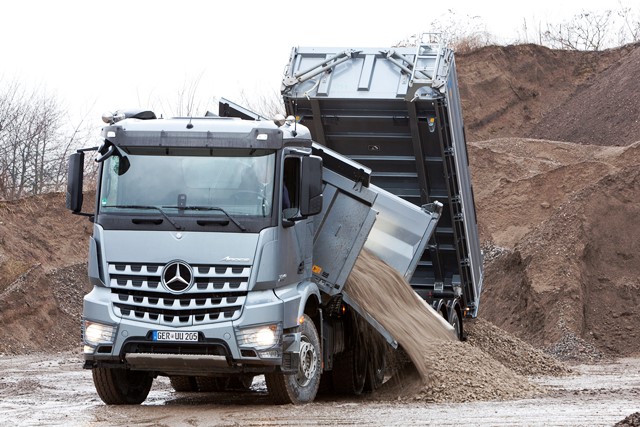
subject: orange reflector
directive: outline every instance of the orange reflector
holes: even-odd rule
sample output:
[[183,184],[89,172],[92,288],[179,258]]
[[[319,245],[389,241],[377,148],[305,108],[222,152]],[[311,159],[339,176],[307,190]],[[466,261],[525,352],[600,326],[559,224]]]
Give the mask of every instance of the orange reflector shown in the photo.
[[304,322],[304,320],[305,318],[303,314],[301,317],[300,315],[299,321],[298,319],[299,324],[303,324]]
[[322,270],[322,268],[316,265],[313,265],[312,270],[313,273],[316,274],[320,274]]

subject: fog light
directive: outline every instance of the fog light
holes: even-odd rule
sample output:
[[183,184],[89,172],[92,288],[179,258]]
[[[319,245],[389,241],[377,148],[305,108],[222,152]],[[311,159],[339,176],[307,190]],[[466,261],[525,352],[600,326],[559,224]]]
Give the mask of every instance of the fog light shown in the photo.
[[280,354],[279,350],[269,350],[267,351],[262,351],[258,352],[260,358],[263,359],[272,359],[279,358]]
[[263,325],[263,326],[241,329],[236,332],[238,342],[241,347],[249,347],[257,349],[267,349],[277,345],[280,341],[282,330],[280,325]]
[[112,343],[115,331],[115,327],[113,326],[85,320],[84,323],[84,342],[89,345],[94,347],[101,343]]

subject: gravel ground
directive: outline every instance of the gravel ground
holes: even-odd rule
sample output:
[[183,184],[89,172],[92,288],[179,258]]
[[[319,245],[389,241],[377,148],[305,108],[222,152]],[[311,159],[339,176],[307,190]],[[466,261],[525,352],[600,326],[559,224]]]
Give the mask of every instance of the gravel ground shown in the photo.
[[250,426],[369,425],[376,426],[405,425],[544,426],[611,426],[628,418],[625,425],[637,426],[640,406],[640,358],[623,359],[608,363],[572,366],[573,375],[528,377],[532,382],[550,391],[534,398],[496,401],[488,400],[463,403],[429,403],[422,401],[376,400],[376,396],[363,395],[359,398],[327,397],[305,406],[272,406],[262,380],[257,377],[249,393],[178,393],[173,391],[165,378],[157,379],[145,404],[138,406],[107,406],[102,403],[93,389],[90,373],[81,369],[81,359],[77,354],[60,353],[16,356],[0,356],[0,425],[24,425],[107,426],[118,425],[141,426],[160,425],[183,426]]

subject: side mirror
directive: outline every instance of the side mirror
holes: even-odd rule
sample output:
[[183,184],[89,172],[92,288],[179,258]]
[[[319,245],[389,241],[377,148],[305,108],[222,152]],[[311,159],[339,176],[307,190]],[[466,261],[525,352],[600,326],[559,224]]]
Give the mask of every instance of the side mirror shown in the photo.
[[112,143],[106,140],[97,148],[98,153],[95,160],[97,163],[101,163],[114,155],[116,155],[119,159],[118,168],[116,172],[120,176],[127,172],[130,166],[130,163],[127,157]]
[[83,200],[83,195],[82,191],[83,187],[84,157],[84,152],[77,152],[70,155],[68,166],[68,173],[66,197],[66,207],[74,213],[80,213],[82,208]]
[[323,191],[322,174],[322,159],[317,156],[302,157],[302,171],[301,182],[300,205],[300,216],[305,217],[318,214],[322,211],[323,202],[322,189]]

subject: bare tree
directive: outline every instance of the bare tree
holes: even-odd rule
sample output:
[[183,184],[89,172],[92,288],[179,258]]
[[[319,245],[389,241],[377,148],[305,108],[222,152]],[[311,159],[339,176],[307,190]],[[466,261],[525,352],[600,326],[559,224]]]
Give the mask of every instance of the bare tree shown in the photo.
[[[436,20],[433,20],[429,25],[429,32],[439,34],[438,40],[446,44],[458,53],[467,52],[493,43],[493,38],[487,30],[485,25],[480,16],[462,15],[458,15],[453,9],[449,9],[446,15]],[[420,40],[421,34],[410,35],[407,39],[398,42],[394,47],[400,47],[415,46]]]
[[66,156],[71,145],[65,148],[62,127],[64,112],[55,98],[37,90],[27,91],[16,81],[0,88],[0,199],[13,199],[59,189],[64,175],[62,163],[66,164]]
[[543,34],[543,39],[547,45],[553,48],[572,50],[588,50],[597,51],[607,47],[611,44],[611,34],[613,21],[611,10],[607,10],[601,13],[589,12],[584,11],[579,14],[574,16],[571,20],[558,24],[547,24],[546,29]]
[[201,72],[195,79],[185,79],[181,88],[177,91],[175,99],[169,102],[163,101],[160,102],[161,110],[172,116],[179,117],[189,117],[204,113],[201,99],[198,95],[199,86],[204,72]]
[[522,43],[526,44],[529,43],[541,45],[545,45],[544,32],[543,27],[543,23],[539,20],[534,19],[536,18],[531,18],[531,22],[528,18],[523,18],[523,22],[521,28],[517,33],[517,37],[514,43]]
[[618,10],[617,15],[621,21],[621,26],[618,32],[618,44],[622,45],[623,44],[636,42],[640,41],[640,14],[638,10],[634,11],[631,7],[626,7],[621,4],[620,10]]
[[280,95],[276,90],[270,92],[252,96],[243,90],[240,92],[240,104],[244,107],[254,112],[267,119],[274,119],[278,114],[283,115],[285,114],[284,104]]

